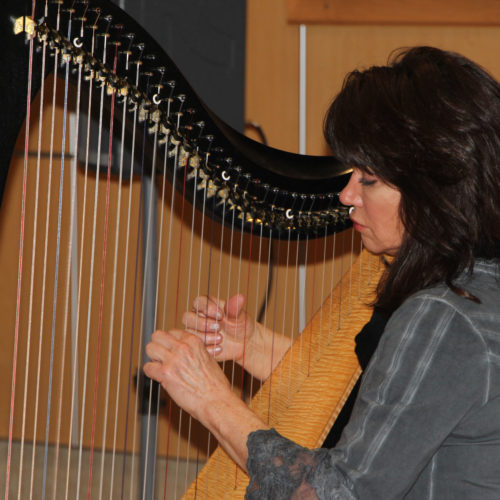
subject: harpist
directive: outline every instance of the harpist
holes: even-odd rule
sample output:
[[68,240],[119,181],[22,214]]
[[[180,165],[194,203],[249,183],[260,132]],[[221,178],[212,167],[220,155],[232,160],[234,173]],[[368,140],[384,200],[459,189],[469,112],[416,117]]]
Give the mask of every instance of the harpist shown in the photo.
[[[241,326],[254,323],[241,321],[242,296],[236,296],[226,304],[207,298],[202,322],[192,313],[185,314],[186,331],[156,332],[147,349],[151,361],[145,365],[145,372],[160,383],[180,405],[212,431],[222,445],[249,474],[248,499],[435,499],[499,499],[500,491],[500,85],[479,66],[459,55],[423,46],[400,53],[389,65],[351,73],[330,108],[325,123],[325,135],[334,153],[354,170],[339,198],[351,208],[351,218],[367,249],[376,254],[392,256],[378,288],[376,306],[390,314],[383,336],[366,370],[351,418],[335,448],[307,450],[269,429],[232,391],[216,360],[241,357],[244,342],[248,350],[244,368],[264,379],[271,369],[252,348],[252,338],[269,336],[267,329]],[[285,340],[274,345],[276,360],[288,347]]]

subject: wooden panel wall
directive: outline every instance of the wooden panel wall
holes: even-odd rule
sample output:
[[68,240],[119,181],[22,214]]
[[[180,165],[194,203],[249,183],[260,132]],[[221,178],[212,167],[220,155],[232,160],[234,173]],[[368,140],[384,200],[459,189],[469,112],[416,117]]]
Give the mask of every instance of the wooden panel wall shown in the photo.
[[[496,77],[500,79],[500,60],[498,53],[500,46],[500,27],[404,25],[316,25],[307,25],[307,153],[312,154],[324,154],[327,150],[322,137],[322,121],[329,102],[340,89],[345,75],[348,71],[386,62],[391,51],[403,47],[418,45],[430,45],[462,53],[485,67]],[[287,0],[248,0],[247,40],[246,117],[262,124],[272,146],[298,151],[299,53],[299,25],[287,22]],[[476,5],[470,3],[471,13]]]
[[388,24],[463,25],[476,25],[491,26],[500,23],[500,3],[496,0],[475,0],[473,6],[469,0],[337,0],[288,0],[288,17],[292,22],[309,23],[364,24]]

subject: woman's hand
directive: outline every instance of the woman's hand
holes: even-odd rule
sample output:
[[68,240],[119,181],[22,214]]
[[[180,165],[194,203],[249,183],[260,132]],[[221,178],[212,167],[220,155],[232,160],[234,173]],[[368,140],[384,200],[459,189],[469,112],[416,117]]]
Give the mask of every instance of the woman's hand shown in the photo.
[[196,335],[180,330],[172,330],[168,332],[157,331],[153,334],[151,342],[146,346],[146,352],[150,359],[144,366],[145,374],[160,383],[178,405],[202,423],[214,436],[239,465],[245,470],[248,454],[246,445],[249,433],[256,430],[268,428],[231,389],[228,381],[217,362],[207,351],[203,343]]
[[213,297],[201,296],[196,298],[193,303],[193,311],[184,313],[182,321],[188,331],[198,336],[205,344],[207,351],[214,356],[217,361],[232,360],[242,364],[246,349],[255,336],[256,322],[243,309],[245,298],[242,294],[237,294],[225,301]]
[[291,341],[289,337],[276,333],[257,322],[246,313],[243,308],[245,299],[241,293],[230,298],[225,302],[219,299],[204,296],[198,297],[194,300],[194,311],[184,313],[182,320],[188,332],[192,333],[203,341],[209,354],[212,354],[217,361],[232,360],[239,364],[252,375],[261,380],[265,380],[271,373],[291,345]]
[[232,399],[232,394],[229,382],[218,364],[205,348],[202,341],[193,334],[180,330],[172,330],[168,332],[158,331],[153,333],[151,341],[146,347],[146,354],[152,360],[144,365],[144,371],[146,375],[160,383],[178,405],[200,421],[206,422],[206,408],[228,398]]

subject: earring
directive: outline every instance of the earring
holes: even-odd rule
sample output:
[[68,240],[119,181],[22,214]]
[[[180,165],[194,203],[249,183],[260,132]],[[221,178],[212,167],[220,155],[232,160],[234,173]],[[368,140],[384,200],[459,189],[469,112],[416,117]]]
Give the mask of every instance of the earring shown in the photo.
[[356,207],[353,206],[349,207],[349,211],[348,212],[350,216],[352,213],[355,209],[355,208]]

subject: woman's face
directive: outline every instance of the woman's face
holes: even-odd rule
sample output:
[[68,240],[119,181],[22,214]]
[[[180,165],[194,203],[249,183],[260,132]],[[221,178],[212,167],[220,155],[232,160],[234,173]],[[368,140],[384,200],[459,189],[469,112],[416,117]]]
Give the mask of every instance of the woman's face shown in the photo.
[[344,204],[353,207],[350,215],[354,229],[360,232],[363,244],[371,253],[379,254],[395,255],[401,245],[404,229],[399,216],[400,192],[395,188],[380,180],[376,175],[355,168],[347,185],[340,194],[340,201]]

